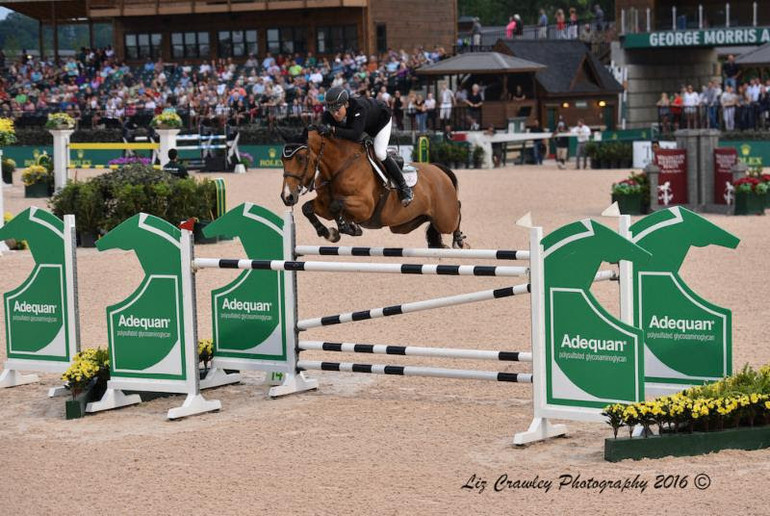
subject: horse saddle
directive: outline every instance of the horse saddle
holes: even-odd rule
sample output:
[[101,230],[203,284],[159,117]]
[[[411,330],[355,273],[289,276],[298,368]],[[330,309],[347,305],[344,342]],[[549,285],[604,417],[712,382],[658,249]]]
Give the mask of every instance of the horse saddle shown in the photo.
[[[388,177],[385,169],[385,165],[378,159],[374,151],[373,141],[367,137],[364,141],[367,157],[375,173],[383,184],[392,188],[397,188]],[[401,170],[407,186],[412,187],[416,185],[418,178],[418,169],[411,164],[405,164],[402,156],[400,156],[395,148],[388,148],[388,155],[392,157],[396,162]]]

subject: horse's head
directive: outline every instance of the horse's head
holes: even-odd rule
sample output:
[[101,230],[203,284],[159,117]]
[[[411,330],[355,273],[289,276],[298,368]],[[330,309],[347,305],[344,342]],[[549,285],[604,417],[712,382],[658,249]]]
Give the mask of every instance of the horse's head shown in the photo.
[[289,143],[285,145],[282,153],[283,175],[283,185],[281,197],[286,206],[292,206],[296,204],[304,190],[309,190],[314,180],[316,165],[310,166],[311,154],[306,144]]

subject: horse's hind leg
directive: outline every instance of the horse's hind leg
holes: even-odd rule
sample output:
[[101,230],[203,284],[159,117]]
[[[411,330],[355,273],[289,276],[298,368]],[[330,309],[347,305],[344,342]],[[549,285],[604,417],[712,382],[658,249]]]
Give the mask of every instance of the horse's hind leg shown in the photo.
[[327,228],[316,215],[316,210],[320,208],[317,205],[318,198],[303,203],[302,212],[317,231],[318,236],[326,239],[333,243],[340,241],[340,235],[338,230],[334,228]]
[[434,226],[432,222],[428,226],[426,233],[427,244],[429,248],[444,248],[447,247],[443,244],[442,235]]

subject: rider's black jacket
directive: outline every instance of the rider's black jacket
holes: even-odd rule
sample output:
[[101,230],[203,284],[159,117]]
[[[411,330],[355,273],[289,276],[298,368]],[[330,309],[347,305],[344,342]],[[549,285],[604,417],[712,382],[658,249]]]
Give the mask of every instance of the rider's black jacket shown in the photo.
[[391,110],[384,102],[375,99],[362,97],[350,97],[346,117],[342,122],[336,122],[329,111],[324,111],[321,122],[335,127],[335,135],[339,137],[354,141],[360,141],[364,132],[373,137],[391,120]]

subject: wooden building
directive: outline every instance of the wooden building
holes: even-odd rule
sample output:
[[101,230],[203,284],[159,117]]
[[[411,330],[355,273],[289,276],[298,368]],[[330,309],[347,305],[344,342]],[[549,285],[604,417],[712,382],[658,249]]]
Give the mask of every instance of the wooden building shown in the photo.
[[111,22],[114,29],[114,47],[118,56],[132,62],[161,58],[167,61],[183,61],[196,62],[229,56],[238,61],[245,60],[250,53],[262,58],[267,52],[287,54],[312,52],[317,55],[327,55],[346,50],[362,50],[369,55],[385,52],[389,48],[411,50],[416,47],[432,48],[439,44],[449,51],[456,40],[457,6],[453,0],[121,0],[1,0],[0,5],[34,18],[43,25],[56,26],[74,23]]
[[499,40],[494,47],[495,51],[544,65],[546,68],[536,73],[533,90],[527,96],[536,100],[537,117],[540,127],[554,129],[559,115],[563,115],[568,125],[574,126],[580,118],[588,125],[595,128],[615,129],[618,116],[619,94],[623,92],[623,88],[604,65],[593,55],[584,43],[574,40]]

